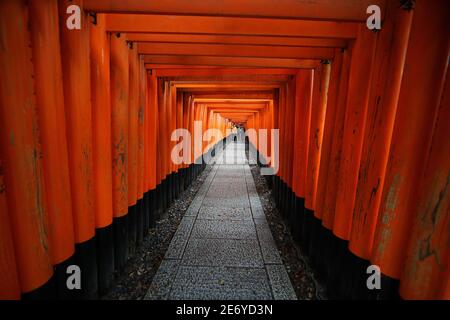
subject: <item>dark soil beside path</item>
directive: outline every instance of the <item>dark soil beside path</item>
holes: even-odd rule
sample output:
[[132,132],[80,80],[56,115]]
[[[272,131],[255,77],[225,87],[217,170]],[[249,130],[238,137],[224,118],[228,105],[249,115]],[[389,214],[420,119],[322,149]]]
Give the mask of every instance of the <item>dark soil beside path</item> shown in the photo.
[[160,221],[157,222],[155,227],[149,230],[148,234],[129,260],[123,274],[116,276],[115,282],[109,293],[100,299],[129,300],[138,300],[143,299],[151,284],[154,276],[164,256],[184,214],[190,205],[196,194],[213,167],[207,166],[197,179],[174,201],[166,211]]

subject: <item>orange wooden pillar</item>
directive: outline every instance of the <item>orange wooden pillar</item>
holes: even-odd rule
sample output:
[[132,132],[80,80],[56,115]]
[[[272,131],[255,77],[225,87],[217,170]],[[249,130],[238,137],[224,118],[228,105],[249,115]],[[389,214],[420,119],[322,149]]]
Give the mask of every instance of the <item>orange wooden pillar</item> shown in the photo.
[[399,93],[410,29],[412,13],[399,8],[387,11],[383,31],[378,39],[373,68],[366,124],[364,135],[359,173],[349,249],[362,259],[369,259],[372,251],[373,238],[384,181],[385,171],[396,112]]
[[128,118],[129,108],[129,67],[128,48],[125,34],[112,34],[111,38],[111,111],[112,147],[113,200],[114,226],[115,268],[121,272],[125,266],[129,253],[128,246],[129,242],[128,223],[128,130],[129,122]]
[[15,300],[20,299],[21,290],[18,276],[18,272],[12,235],[11,223],[7,206],[6,187],[4,182],[3,169],[2,164],[0,159],[0,221],[3,221],[0,225],[0,253],[1,251],[0,260],[0,300]]
[[144,224],[146,212],[146,191],[144,186],[145,174],[145,146],[144,142],[145,136],[145,120],[146,98],[147,85],[145,64],[141,55],[139,58],[139,94],[138,117],[138,125],[137,132],[138,136],[137,145],[137,188],[137,203],[138,207],[137,224],[137,244],[139,245],[142,241],[145,235],[144,230]]
[[200,142],[201,148],[201,165],[199,166],[198,173],[199,175],[202,166],[204,163],[204,158],[205,150],[207,145],[207,141],[204,140],[204,133],[206,132],[208,123],[208,111],[205,104],[201,104],[200,107],[201,112],[200,113],[200,119],[202,126],[202,133],[201,137],[202,141]]
[[168,190],[167,183],[167,173],[169,169],[168,166],[167,156],[168,142],[167,136],[168,126],[166,103],[167,99],[167,82],[163,80],[158,80],[158,95],[162,99],[158,99],[158,103],[159,129],[158,128],[159,136],[159,140],[158,142],[160,147],[159,151],[160,157],[159,156],[160,168],[160,186],[161,190],[160,195],[160,201],[159,212],[162,213],[166,208],[168,203],[167,190]]
[[[450,225],[450,127],[448,121],[450,117],[450,77],[447,69],[445,86],[436,118],[431,145],[428,150],[428,156],[419,193],[419,200],[414,211],[415,215],[405,262],[400,284],[400,293],[403,299],[437,299],[450,300],[450,254],[448,225]],[[448,18],[446,22],[448,27]]]
[[[202,131],[202,150],[201,155],[202,153],[202,160],[201,164],[203,165],[205,162],[205,155],[208,144],[205,133],[208,128],[209,118],[209,114],[208,109],[206,104],[201,104],[201,111]],[[201,168],[200,166],[199,169],[199,173],[200,175]]]
[[334,137],[333,134],[336,122],[336,118],[338,103],[338,96],[340,84],[342,61],[342,53],[340,49],[335,49],[335,55],[331,65],[331,70],[329,82],[328,95],[324,120],[323,129],[322,143],[320,155],[320,160],[317,179],[316,195],[315,216],[319,219],[323,220],[324,213],[323,208],[326,195],[326,190],[329,165],[331,161],[331,151]]
[[[20,291],[28,296],[36,296],[51,297],[54,293],[48,290],[53,271],[46,205],[46,200],[43,180],[42,155],[39,142],[39,130],[34,90],[32,57],[27,9],[24,2],[12,1],[1,1],[0,6],[0,22],[2,50],[0,50],[0,73],[7,81],[0,81],[0,125],[2,132],[0,136],[0,158],[2,162],[0,194],[2,204],[0,209],[2,213],[1,228],[2,250],[1,255],[6,255],[2,260],[2,278],[8,275],[13,276],[0,284],[2,296],[7,288],[12,288],[11,298],[18,296],[17,280],[13,279],[15,274],[19,276]],[[16,258],[17,270],[15,270],[14,259],[3,262],[8,256]],[[7,192],[5,200],[5,189]]]
[[319,68],[315,70],[313,93],[313,97],[309,140],[308,161],[306,176],[305,208],[311,211],[315,211],[316,198],[320,161],[322,145],[322,141],[324,128],[327,103],[328,90],[331,71],[331,62],[324,62]]
[[143,230],[143,237],[147,234],[150,223],[150,219],[151,205],[149,185],[150,183],[150,162],[151,164],[150,155],[150,103],[150,98],[149,81],[147,74],[151,74],[151,70],[146,72],[145,77],[147,79],[145,83],[145,101],[144,108],[145,106],[144,117],[144,135],[143,139],[144,143],[144,171],[143,180],[144,202]]
[[[319,241],[319,235],[320,221],[317,216],[316,207],[316,198],[320,164],[321,160],[322,142],[325,123],[325,119],[327,104],[328,91],[331,72],[331,63],[325,60],[315,71],[313,87],[311,117],[309,141],[308,148],[308,157],[306,177],[305,204],[305,239],[306,251],[315,259],[319,256],[314,253]],[[317,260],[313,260],[314,265],[317,267]]]
[[[352,46],[341,50],[342,58],[342,65],[340,73],[339,84],[336,100],[335,113],[334,122],[333,131],[330,133],[332,136],[331,148],[328,163],[326,182],[321,182],[320,171],[319,174],[319,188],[318,193],[320,193],[321,183],[325,183],[325,187],[322,204],[317,206],[317,210],[321,210],[322,224],[325,229],[324,235],[325,241],[324,246],[328,251],[327,260],[327,288],[330,298],[337,298],[341,297],[340,290],[348,279],[342,277],[343,269],[349,267],[344,264],[344,259],[348,254],[347,242],[339,238],[335,237],[332,231],[334,222],[336,195],[338,190],[339,178],[339,172],[341,161],[342,144],[343,136],[348,84],[351,59]],[[330,99],[332,99],[333,86],[333,75],[335,71],[332,65],[332,79],[330,79]],[[327,131],[324,131],[324,146],[327,135]],[[327,108],[327,118],[328,116],[329,108],[333,108],[330,104]],[[326,121],[326,127],[328,127],[328,118]]]
[[174,112],[175,98],[176,100],[175,90],[173,89],[173,85],[169,82],[167,82],[166,101],[167,115],[166,120],[167,118],[167,142],[168,140],[167,149],[167,160],[168,170],[167,174],[168,184],[168,207],[172,201],[174,197],[174,176],[176,168],[171,158],[171,152],[173,147],[175,143],[171,138],[171,134],[174,128],[174,120],[176,120]]
[[[204,146],[203,141],[203,127],[204,123],[203,118],[203,105],[196,102],[195,107],[194,130],[196,130],[199,136],[195,136],[196,132],[194,132],[195,138],[198,138],[193,140],[195,166],[194,167],[194,177],[195,179],[198,173],[198,169],[199,165],[201,165],[202,161],[203,147]],[[195,121],[197,121],[197,125],[195,125]]]
[[31,1],[29,4],[31,39],[33,55],[36,102],[38,113],[40,138],[41,138],[43,164],[49,222],[49,236],[53,263],[55,267],[55,277],[58,294],[61,298],[70,296],[70,292],[67,288],[66,282],[67,276],[66,267],[74,262],[70,260],[74,253],[74,238],[70,189],[69,169],[67,148],[61,61],[57,3],[53,1]]
[[[189,124],[190,118],[190,112],[189,105],[190,95],[187,93],[182,95],[181,108],[183,109],[182,126],[185,129],[190,132],[189,126],[191,125]],[[188,187],[189,181],[189,165],[191,161],[190,156],[190,152],[191,148],[190,141],[186,141],[185,148],[184,153],[185,151],[184,157],[185,161],[183,163],[182,167],[183,172],[184,188]]]
[[[177,92],[176,95],[176,129],[184,129],[184,125],[183,100],[184,94],[181,92]],[[178,195],[184,190],[185,184],[185,178],[184,180],[185,172],[184,167],[185,167],[184,163],[182,163],[178,165],[177,180],[177,195]],[[184,159],[184,153],[188,151],[187,150],[183,150],[183,154],[182,155]],[[184,140],[183,142],[182,140],[183,146],[187,145]]]
[[75,4],[83,8],[82,1],[74,1],[60,0],[59,5],[59,13],[61,40],[61,50],[64,91],[64,100],[66,115],[66,126],[68,145],[69,165],[72,199],[72,209],[74,220],[74,231],[76,246],[76,253],[75,257],[82,272],[81,288],[80,292],[83,297],[92,298],[97,296],[97,269],[96,248],[94,235],[95,229],[93,166],[92,149],[92,116],[91,101],[89,49],[89,17],[83,10],[81,14],[81,29],[69,30],[66,25],[66,20],[68,16],[66,12],[68,6]]
[[314,221],[313,198],[315,181],[316,167],[318,163],[318,157],[320,153],[320,145],[317,140],[319,132],[315,130],[320,130],[321,126],[319,117],[322,115],[320,103],[321,95],[321,88],[324,70],[322,63],[313,70],[311,101],[311,106],[309,122],[309,135],[305,138],[308,140],[307,145],[308,149],[307,153],[308,157],[306,161],[305,182],[305,193],[303,227],[302,229],[303,233],[302,245],[305,252],[306,253],[311,256],[313,255],[312,248],[312,241]]
[[[287,107],[286,118],[287,138],[286,161],[287,159],[286,182],[288,187],[286,197],[286,209],[287,213],[286,215],[290,220],[293,215],[293,204],[294,200],[293,196],[294,194],[292,190],[293,186],[293,161],[294,147],[293,149],[294,140],[295,128],[294,130],[295,119],[296,85],[294,76],[287,81],[286,100]],[[259,125],[260,129],[263,125],[262,118],[259,111],[258,113],[260,125]]]
[[197,176],[198,172],[199,165],[201,165],[203,160],[203,149],[204,145],[203,138],[204,126],[203,111],[204,109],[202,104],[197,103],[195,106],[196,115],[195,116],[195,121],[199,121],[197,123],[197,129],[198,133],[200,133],[198,137],[195,138],[201,138],[200,142],[198,139],[193,142],[196,153],[195,164],[196,164],[195,169],[195,177]]
[[213,128],[214,124],[214,114],[213,110],[212,110],[207,107],[206,106],[207,116],[207,121],[206,128],[204,133],[204,137],[206,145],[205,150],[205,157],[206,155],[205,161],[209,161],[209,159],[211,156],[211,152],[214,145],[214,136],[209,134],[212,131],[208,131],[208,130]]
[[348,88],[347,107],[344,124],[343,143],[341,163],[340,167],[338,191],[337,196],[333,229],[333,233],[338,237],[345,240],[349,239],[351,227],[353,210],[356,191],[357,177],[361,154],[363,133],[364,131],[368,100],[375,45],[376,34],[368,29],[365,25],[361,25],[353,49]]
[[129,44],[129,85],[128,108],[128,192],[128,218],[129,244],[130,252],[133,252],[136,245],[138,228],[137,224],[139,211],[137,205],[138,153],[138,128],[139,106],[139,59],[136,45],[131,42]]
[[90,24],[90,51],[91,73],[91,85],[93,148],[93,185],[95,218],[97,245],[98,280],[99,294],[105,294],[113,282],[114,262],[113,212],[112,185],[111,122],[111,100],[110,77],[110,34],[105,31],[105,16],[99,13],[96,17],[96,24]]
[[338,55],[342,55],[341,69],[340,73],[339,84],[337,95],[334,123],[333,129],[331,134],[332,138],[331,147],[328,163],[328,173],[326,178],[325,187],[322,204],[318,210],[322,210],[322,223],[325,228],[331,230],[333,229],[335,209],[336,197],[338,189],[338,183],[341,159],[343,134],[347,102],[348,85],[351,61],[352,49],[351,45],[347,48],[339,50],[343,51]]
[[174,113],[174,109],[176,102],[176,92],[170,82],[167,82],[166,91],[166,108],[167,114],[166,118],[167,122],[167,129],[166,133],[167,141],[167,152],[166,156],[168,168],[167,175],[167,208],[175,197],[175,178],[176,168],[171,158],[171,153],[175,143],[171,138],[172,131],[176,125],[176,114]]
[[199,121],[201,112],[200,106],[196,102],[191,102],[192,106],[192,122],[191,122],[193,138],[192,141],[192,152],[193,170],[193,174],[192,179],[195,179],[197,166],[201,161],[200,156],[201,158],[202,141],[197,141],[198,139],[202,139],[202,134],[200,126],[195,122]]
[[298,214],[303,215],[304,200],[306,187],[306,174],[307,170],[308,148],[309,141],[308,141],[310,125],[311,106],[313,71],[311,70],[298,70],[296,76],[296,86],[295,119],[294,127],[295,127],[294,149],[293,188],[295,195],[302,200],[300,205]]
[[352,223],[353,212],[363,140],[372,73],[377,34],[367,29],[362,23],[359,28],[357,38],[352,45],[352,53],[346,103],[346,110],[343,131],[342,145],[336,198],[333,227],[333,234],[337,237],[336,242],[338,247],[335,251],[341,254],[339,260],[342,264],[339,286],[340,295],[347,298],[353,296],[353,279],[357,279],[355,274],[359,272],[362,261],[349,252],[348,245]]
[[[190,108],[190,95],[188,94],[183,94],[182,104],[183,112],[183,122],[182,127],[192,134],[190,127],[190,119],[191,115]],[[189,183],[189,168],[191,161],[191,145],[188,140],[186,144],[186,155],[185,159],[187,160],[186,163],[183,163],[184,177],[185,182],[185,186],[186,188]],[[192,135],[191,138],[192,140]]]
[[159,157],[157,152],[158,144],[158,125],[159,121],[158,106],[158,88],[157,90],[158,82],[156,75],[152,74],[147,77],[148,107],[149,118],[148,135],[149,141],[147,142],[149,159],[147,164],[148,168],[147,187],[149,191],[150,206],[149,221],[150,225],[154,226],[156,221],[159,217],[157,210],[159,202],[159,190],[157,190],[158,181],[157,176],[157,164]]
[[[278,153],[277,157],[278,165],[278,169],[274,175],[273,176],[272,181],[272,185],[274,196],[274,198],[277,204],[279,203],[279,195],[280,177],[279,179],[280,173],[280,166],[281,166],[280,162],[281,144],[282,144],[281,139],[282,135],[280,131],[280,125],[279,127],[280,121],[279,116],[280,112],[279,107],[279,95],[278,91],[274,90],[273,95],[273,109],[274,111],[273,115],[274,129],[279,131],[278,132],[278,140],[279,138],[278,145]],[[274,156],[276,157],[275,152],[273,152]]]
[[161,123],[160,118],[161,113],[160,106],[163,98],[161,94],[161,88],[162,82],[158,80],[156,82],[156,94],[158,98],[156,108],[157,112],[155,113],[157,126],[156,131],[155,139],[156,147],[155,163],[156,175],[155,177],[156,181],[156,193],[155,195],[156,199],[156,203],[155,207],[156,211],[156,215],[159,216],[162,212],[163,201],[162,200],[162,186],[163,176],[162,153],[162,136],[161,132],[163,124]]
[[164,148],[165,180],[165,196],[164,211],[170,205],[172,193],[172,173],[173,167],[170,158],[171,145],[172,143],[170,138],[171,126],[171,120],[172,112],[171,108],[172,104],[171,101],[172,101],[170,85],[170,81],[164,79],[164,101],[163,99],[165,116],[161,119],[164,121],[165,125],[163,133],[164,135]]
[[191,140],[188,146],[188,151],[189,159],[186,165],[186,170],[187,170],[186,174],[187,184],[190,184],[192,180],[193,155],[193,138],[194,140],[193,133],[194,133],[193,128],[194,106],[193,100],[191,95],[185,95],[183,104],[185,117],[184,125],[186,129],[190,132],[191,136]]
[[[418,1],[413,12],[413,17],[398,101],[397,112],[392,135],[375,235],[371,261],[379,265],[383,274],[395,279],[400,279],[400,295],[406,299],[421,299],[438,297],[437,281],[443,284],[442,279],[447,279],[442,264],[437,272],[435,260],[436,256],[447,261],[439,239],[440,227],[449,223],[443,221],[441,215],[447,215],[444,203],[439,202],[437,196],[443,189],[443,171],[440,175],[438,171],[448,159],[448,149],[445,143],[449,139],[444,139],[438,126],[448,126],[448,120],[446,124],[440,123],[433,129],[435,121],[446,114],[444,110],[439,111],[439,102],[448,66],[449,44],[449,4],[445,1],[435,1],[431,3],[424,1]],[[448,99],[443,98],[440,108],[448,108]],[[442,199],[448,199],[444,191]],[[424,201],[428,202],[428,208],[424,206]],[[435,139],[431,137],[439,132]],[[431,208],[437,209],[431,214]],[[412,245],[408,251],[408,242]],[[438,161],[435,156],[443,158]],[[413,229],[413,221],[417,222]]]
[[[296,81],[294,77],[291,77],[287,82],[284,90],[285,112],[284,123],[285,127],[284,132],[285,146],[282,155],[285,159],[284,161],[285,167],[284,174],[285,176],[284,195],[281,201],[281,206],[283,214],[289,222],[294,218],[294,206],[293,177],[294,140],[295,130],[294,126],[295,122],[296,92]],[[262,126],[261,118],[258,111],[257,116],[260,124],[257,126]]]
[[279,113],[278,118],[280,134],[279,160],[280,167],[279,172],[281,185],[280,194],[280,204],[282,204],[285,186],[285,180],[286,164],[285,166],[286,158],[285,154],[286,146],[286,101],[285,97],[286,91],[285,93],[286,88],[284,86],[280,88],[279,93],[278,99],[279,103]]
[[254,143],[256,150],[256,159],[258,162],[259,164],[260,160],[259,155],[260,157],[261,142],[259,138],[258,132],[260,128],[260,118],[259,113],[255,113],[250,116],[250,117],[252,120],[252,127],[255,131],[255,135],[253,137],[251,136],[249,137],[254,139]]
[[[373,242],[383,187],[386,167],[396,113],[401,81],[403,72],[411,22],[413,13],[397,7],[395,4],[390,4],[385,15],[383,27],[384,32],[380,32],[377,41],[377,47],[375,53],[367,112],[361,155],[353,214],[349,247],[350,251],[359,258],[360,267],[354,271],[355,285],[352,291],[355,297],[371,294],[363,280],[367,278],[366,270],[372,253]],[[378,292],[380,296],[384,293],[380,291]]]
[[21,291],[27,296],[49,297],[54,295],[48,289],[53,271],[52,268],[51,241],[48,237],[49,231],[47,223],[46,198],[43,181],[44,177],[41,151],[39,141],[39,127],[34,92],[32,56],[30,38],[27,26],[29,22],[25,4],[17,1],[3,1],[0,5],[0,22],[2,49],[0,53],[0,71],[4,79],[0,84],[0,126],[2,131],[0,143],[0,179],[0,208],[1,268],[0,295],[6,299],[19,298]]
[[338,103],[338,96],[340,84],[342,64],[342,54],[341,49],[335,49],[334,57],[331,63],[331,71],[329,80],[328,95],[326,105],[326,111],[323,126],[323,132],[320,156],[320,160],[318,167],[314,214],[316,218],[314,225],[314,239],[316,242],[315,250],[316,252],[313,257],[317,270],[327,279],[332,270],[336,266],[330,261],[332,253],[331,248],[333,239],[331,227],[325,229],[323,221],[325,214],[323,210],[325,199],[327,195],[326,190],[330,164],[331,162],[331,151],[334,140],[333,134],[336,123],[336,118]]
[[[262,112],[263,120],[263,129],[265,129],[267,133],[266,138],[267,136],[266,146],[266,150],[263,151],[263,155],[265,163],[263,164],[266,166],[270,166],[270,162],[269,161],[270,157],[271,137],[271,129],[269,123],[270,112],[269,109],[269,103],[266,103],[266,105]],[[294,148],[293,156],[294,158],[295,147]],[[294,178],[292,183],[294,183]],[[294,118],[295,119],[295,115]]]
[[281,205],[284,192],[283,193],[284,185],[284,164],[285,156],[284,158],[285,140],[285,123],[284,119],[285,117],[285,113],[284,94],[282,89],[280,89],[275,99],[276,101],[277,114],[276,115],[277,128],[279,131],[279,152],[278,157],[279,167],[274,183],[275,195],[275,199],[279,208],[281,208],[280,204]]
[[[276,169],[276,159],[275,154],[273,151],[275,147],[275,140],[278,135],[272,131],[274,129],[273,118],[274,114],[273,113],[273,100],[269,100],[267,104],[265,111],[265,127],[267,130],[267,153],[266,158],[267,162],[266,165],[274,170]],[[295,153],[295,147],[294,145],[293,161],[294,163]],[[295,169],[295,162],[294,164],[293,173]],[[295,141],[295,131],[294,133],[294,143]],[[293,185],[296,183],[294,178]],[[295,127],[295,120],[294,122],[294,129]],[[297,93],[297,87],[296,90]],[[270,184],[270,180],[269,181]]]
[[[174,86],[171,88],[172,100],[172,129],[170,133],[171,136],[179,126],[182,122],[182,113],[180,114],[180,108],[183,94],[179,91]],[[180,178],[181,174],[181,164],[177,164],[171,159],[174,169],[174,180],[173,184],[174,192],[173,198],[177,199],[181,191],[181,182]],[[172,156],[172,151],[178,143],[178,140],[173,140],[172,143],[172,147],[170,153]],[[182,112],[182,107],[181,111]]]

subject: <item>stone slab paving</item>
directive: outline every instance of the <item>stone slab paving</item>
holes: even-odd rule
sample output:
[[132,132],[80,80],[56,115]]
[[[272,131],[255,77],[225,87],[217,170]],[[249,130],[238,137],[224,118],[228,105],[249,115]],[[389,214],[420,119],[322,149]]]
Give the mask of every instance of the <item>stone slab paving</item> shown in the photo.
[[246,157],[245,158],[245,144],[230,142],[224,152],[217,155],[213,169],[198,192],[183,218],[147,293],[144,299],[163,299],[190,300],[204,299],[237,300],[241,299],[256,300],[294,300],[296,296],[274,241],[262,207]]

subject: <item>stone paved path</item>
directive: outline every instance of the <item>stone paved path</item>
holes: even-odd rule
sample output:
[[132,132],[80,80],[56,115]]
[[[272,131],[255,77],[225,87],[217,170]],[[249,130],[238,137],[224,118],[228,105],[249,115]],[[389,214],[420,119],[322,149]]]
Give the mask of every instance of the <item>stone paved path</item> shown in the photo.
[[273,239],[260,202],[249,166],[246,160],[244,144],[231,142],[222,154],[218,155],[213,169],[195,197],[182,220],[147,294],[145,299],[259,299],[263,300],[280,299],[297,299]]

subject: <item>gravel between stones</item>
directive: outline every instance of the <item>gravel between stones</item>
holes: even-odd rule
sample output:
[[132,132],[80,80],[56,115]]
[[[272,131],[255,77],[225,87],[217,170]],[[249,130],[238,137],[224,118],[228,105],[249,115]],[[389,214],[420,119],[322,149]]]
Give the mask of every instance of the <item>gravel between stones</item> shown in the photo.
[[153,278],[161,263],[168,248],[172,238],[176,231],[184,214],[190,205],[197,192],[211,171],[212,167],[208,165],[205,169],[199,176],[185,191],[180,194],[179,198],[173,201],[160,220],[156,222],[156,226],[150,230],[140,246],[136,248],[133,256],[129,258],[127,265],[123,273],[119,275],[115,274],[115,281],[109,292],[100,299],[109,300],[139,300],[143,299],[151,284]]
[[265,177],[260,175],[260,168],[256,165],[250,165],[251,171],[255,182],[256,188],[274,239],[281,256],[283,262],[289,275],[291,282],[299,300],[313,300],[324,299],[324,288],[316,281],[313,270],[309,267],[307,258],[302,255],[301,250],[295,243],[289,229],[283,220],[276,206],[271,190],[267,185]]

